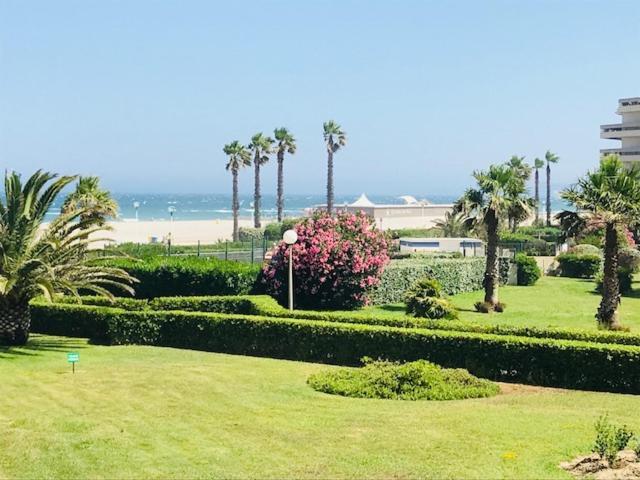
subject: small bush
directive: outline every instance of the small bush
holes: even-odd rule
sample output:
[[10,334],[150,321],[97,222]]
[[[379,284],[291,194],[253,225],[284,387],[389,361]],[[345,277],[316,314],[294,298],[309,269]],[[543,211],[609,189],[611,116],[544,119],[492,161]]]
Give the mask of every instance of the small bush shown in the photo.
[[625,247],[620,249],[618,253],[618,264],[619,268],[625,269],[633,273],[637,273],[640,269],[640,251],[634,248]]
[[475,310],[480,313],[489,313],[494,312],[502,313],[506,308],[506,303],[499,302],[494,305],[490,302],[479,301],[474,304]]
[[264,236],[267,240],[272,241],[278,241],[282,240],[284,232],[295,227],[295,225],[303,221],[305,218],[285,218],[282,222],[278,223],[276,222],[270,223],[265,227],[264,232]]
[[517,266],[517,285],[526,286],[534,285],[541,276],[541,272],[534,258],[522,253],[518,253],[515,257],[515,262]]
[[264,237],[264,230],[260,228],[240,227],[238,232],[239,236],[239,242],[250,242],[252,241],[257,242],[261,241]]
[[596,437],[592,450],[602,458],[607,460],[610,466],[613,467],[618,453],[626,448],[634,435],[632,431],[628,429],[627,425],[618,426],[611,423],[606,414],[598,419],[595,425]]
[[458,312],[448,299],[432,297],[411,297],[413,298],[407,299],[406,308],[407,313],[417,317],[433,319],[454,319],[458,318]]
[[417,296],[422,298],[429,297],[443,298],[442,288],[441,284],[437,280],[429,278],[424,278],[419,280],[409,289],[407,291],[404,297],[408,299]]
[[365,359],[365,366],[359,369],[349,368],[320,372],[309,377],[308,384],[317,391],[350,397],[365,398],[411,400],[452,400],[493,396],[499,392],[499,387],[491,381],[476,378],[464,369],[444,369],[432,363],[422,360],[403,364],[385,361],[372,361]]
[[579,244],[570,248],[568,252],[579,256],[588,255],[596,255],[602,257],[602,249],[591,244]]
[[597,255],[578,255],[570,253],[564,253],[556,257],[559,264],[560,274],[561,276],[574,278],[594,278],[597,274],[600,268],[601,262],[601,257]]

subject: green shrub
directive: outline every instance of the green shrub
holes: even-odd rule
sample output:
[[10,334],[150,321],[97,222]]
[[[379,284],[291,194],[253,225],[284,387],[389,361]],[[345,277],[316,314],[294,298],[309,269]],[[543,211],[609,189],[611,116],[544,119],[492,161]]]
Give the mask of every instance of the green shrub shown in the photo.
[[311,375],[307,383],[316,390],[325,393],[360,398],[394,399],[407,400],[451,400],[495,396],[499,391],[498,385],[487,380],[477,378],[462,369],[444,369],[432,363],[422,360],[401,364],[396,362],[380,361],[372,361],[365,359],[364,367],[356,369],[352,368],[334,369],[321,372]]
[[596,255],[602,258],[602,249],[591,244],[579,244],[570,248],[568,253],[571,253],[579,256],[588,255]]
[[619,268],[627,270],[632,273],[637,273],[640,269],[640,253],[637,249],[633,248],[624,247],[619,249],[618,256],[618,264]]
[[415,228],[393,229],[388,230],[389,237],[395,240],[402,237],[413,238],[417,238],[442,237],[442,231],[437,228],[433,227],[431,228]]
[[258,242],[262,241],[264,237],[264,229],[260,228],[240,227],[238,232],[239,236],[239,241],[242,242],[252,242],[250,241]]
[[523,234],[537,239],[541,239],[547,242],[555,243],[559,243],[562,234],[562,230],[557,227],[523,226],[517,228],[516,233]]
[[141,282],[135,285],[135,298],[153,298],[163,296],[232,295],[250,294],[258,289],[258,276],[260,272],[260,265],[221,260],[213,258],[191,257],[158,257],[140,261],[125,259],[108,260],[107,265],[120,267]]
[[357,365],[359,359],[366,356],[397,361],[427,360],[448,368],[463,368],[480,377],[549,386],[628,393],[640,393],[640,347],[631,346],[441,330],[412,329],[242,315],[191,312],[127,311],[115,308],[57,304],[33,304],[33,332],[87,338],[112,344],[143,344],[217,352],[349,365]]
[[598,454],[601,458],[606,459],[611,467],[613,467],[618,453],[626,448],[634,435],[632,431],[625,425],[620,426],[612,424],[606,415],[598,419],[595,425],[596,437],[592,451]]
[[[386,268],[382,275],[380,284],[370,295],[371,304],[378,305],[392,303],[400,303],[404,301],[404,294],[415,282],[425,277],[433,278],[441,284],[444,293],[450,295],[482,289],[485,266],[485,259],[481,257],[457,258],[442,258],[423,256],[400,260],[392,260]],[[506,282],[509,264],[507,259],[501,259],[500,268],[502,283]]]
[[541,272],[534,258],[523,253],[518,253],[515,257],[515,262],[517,266],[517,285],[526,286],[534,285],[541,276]]
[[571,253],[563,253],[556,257],[560,270],[560,275],[565,277],[580,278],[594,278],[600,269],[601,261],[601,257],[597,255],[578,255]]
[[480,313],[489,313],[493,312],[502,313],[506,308],[506,304],[499,302],[494,305],[491,302],[479,301],[474,304],[475,310]]
[[444,318],[451,319],[457,318],[457,312],[454,306],[447,300],[443,298],[441,285],[436,280],[425,278],[420,280],[407,290],[405,297],[406,313],[418,317],[433,319],[440,319]]
[[264,232],[264,236],[267,240],[272,241],[278,241],[282,240],[284,232],[288,230],[293,228],[296,224],[301,222],[304,218],[285,218],[282,222],[278,223],[276,222],[270,223],[265,227]]

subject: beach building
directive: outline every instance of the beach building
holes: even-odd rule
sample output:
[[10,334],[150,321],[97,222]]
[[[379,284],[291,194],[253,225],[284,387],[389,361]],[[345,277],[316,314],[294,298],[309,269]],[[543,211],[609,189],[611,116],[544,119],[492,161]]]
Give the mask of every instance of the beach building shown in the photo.
[[402,237],[399,240],[400,252],[407,253],[424,253],[447,252],[461,253],[464,256],[484,256],[485,252],[484,246],[484,242],[476,238],[450,237],[408,238]]
[[601,155],[614,154],[618,154],[623,162],[628,165],[633,162],[640,162],[640,97],[620,99],[616,113],[622,117],[621,123],[613,124],[601,125],[601,138],[621,141],[620,147],[604,149],[600,151]]
[[[352,212],[362,211],[375,219],[377,226],[381,229],[420,228],[430,228],[434,226],[436,221],[443,219],[446,213],[452,211],[454,204],[434,204],[426,200],[418,200],[412,196],[406,195],[399,197],[402,203],[394,204],[375,204],[363,193],[357,200],[350,204],[336,205],[334,210]],[[326,205],[320,205],[313,209],[326,208]]]

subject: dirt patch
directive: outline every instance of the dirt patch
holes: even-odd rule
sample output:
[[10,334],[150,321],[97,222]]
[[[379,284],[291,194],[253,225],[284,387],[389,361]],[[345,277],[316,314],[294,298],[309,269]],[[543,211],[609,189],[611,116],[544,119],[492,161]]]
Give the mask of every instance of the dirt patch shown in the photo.
[[547,393],[555,393],[566,392],[566,390],[555,388],[520,384],[499,382],[497,382],[500,388],[500,394],[506,395],[517,394]]
[[596,480],[628,480],[640,478],[640,460],[634,452],[630,450],[626,450],[619,452],[612,468],[608,461],[601,458],[598,454],[594,454],[578,457],[570,462],[561,462],[560,467],[575,476],[580,478],[585,477],[593,478]]

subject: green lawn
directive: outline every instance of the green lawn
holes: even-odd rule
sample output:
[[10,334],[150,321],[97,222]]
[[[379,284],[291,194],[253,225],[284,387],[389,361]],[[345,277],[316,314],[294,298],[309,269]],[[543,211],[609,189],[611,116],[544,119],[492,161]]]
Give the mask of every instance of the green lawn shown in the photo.
[[[506,303],[507,309],[504,313],[482,314],[475,312],[473,306],[475,302],[483,298],[482,292],[460,294],[450,298],[459,310],[461,319],[479,323],[522,325],[544,327],[558,327],[581,328],[594,330],[598,327],[594,317],[601,297],[594,293],[594,281],[555,277],[543,277],[533,286],[524,287],[508,286],[500,288],[500,300]],[[636,333],[640,333],[640,296],[635,289],[630,296],[623,297],[620,310],[622,323]],[[404,305],[388,305],[379,307],[370,307],[366,310],[374,311],[389,315],[403,315]],[[636,282],[635,288],[640,287]]]
[[[570,478],[556,467],[559,462],[589,451],[595,419],[604,412],[640,432],[640,397],[587,392],[526,389],[487,399],[440,402],[348,399],[317,393],[305,384],[308,374],[330,366],[142,346],[113,347],[91,346],[81,340],[36,336],[25,349],[0,349],[0,478],[205,478],[220,477],[231,478]],[[78,373],[72,376],[64,354],[69,351],[80,352]]]

